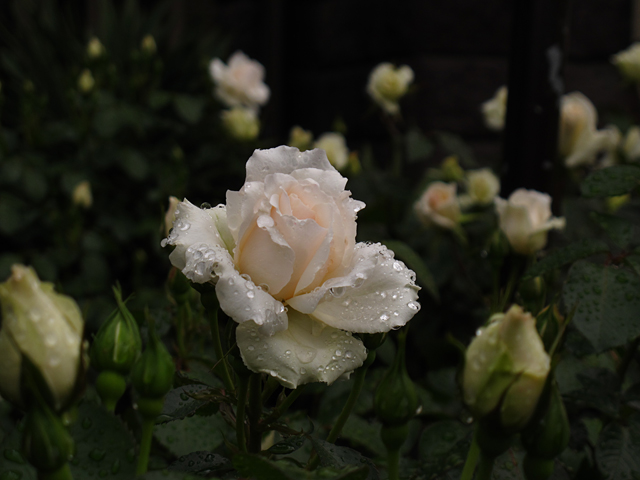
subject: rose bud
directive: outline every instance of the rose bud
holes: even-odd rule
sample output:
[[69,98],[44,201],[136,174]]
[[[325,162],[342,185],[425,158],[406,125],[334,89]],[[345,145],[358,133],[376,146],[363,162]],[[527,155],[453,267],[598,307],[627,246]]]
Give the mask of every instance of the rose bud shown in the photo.
[[456,191],[457,187],[455,183],[448,184],[438,181],[430,184],[426,191],[424,192],[414,206],[415,211],[419,218],[425,225],[429,226],[434,223],[440,227],[447,229],[452,229],[457,226],[461,215],[460,207]]
[[223,111],[221,115],[223,126],[225,130],[233,140],[244,141],[249,141],[254,140],[258,137],[260,130],[260,122],[255,111],[244,107],[235,107],[231,109]]
[[503,130],[505,122],[507,105],[508,91],[507,86],[501,86],[496,92],[493,98],[483,103],[481,107],[485,125],[490,129],[496,131]]
[[0,331],[0,395],[17,404],[23,404],[20,382],[23,355],[27,357],[37,369],[44,380],[49,391],[44,396],[52,399],[52,408],[57,411],[63,408],[73,395],[81,363],[81,352],[83,321],[79,308],[72,298],[54,292],[53,284],[40,281],[36,273],[32,268],[13,264],[11,277],[0,285],[0,301],[2,309],[2,327]]
[[487,205],[491,204],[499,193],[500,189],[500,181],[496,175],[488,168],[476,170],[466,172],[467,193],[475,204],[482,205]]
[[399,108],[398,101],[407,93],[409,86],[413,81],[414,77],[414,72],[409,66],[405,65],[397,68],[390,63],[382,63],[376,66],[370,74],[366,90],[372,99],[386,112],[392,115],[399,113]]
[[526,426],[535,409],[550,369],[550,359],[537,332],[535,318],[529,313],[523,311],[521,307],[514,305],[504,314],[497,314],[492,317],[488,326],[480,329],[467,350],[463,378],[463,386],[464,400],[477,419],[481,419],[496,411],[499,425],[504,431],[517,432]]

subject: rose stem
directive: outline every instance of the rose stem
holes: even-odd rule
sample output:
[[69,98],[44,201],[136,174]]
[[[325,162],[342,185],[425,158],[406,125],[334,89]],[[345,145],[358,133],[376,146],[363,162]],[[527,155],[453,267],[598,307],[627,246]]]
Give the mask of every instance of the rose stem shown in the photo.
[[229,367],[222,348],[218,319],[218,309],[211,309],[207,308],[207,313],[209,317],[211,333],[212,334],[213,344],[216,355],[222,366],[222,379],[227,390],[232,392],[234,389],[234,384],[230,374]]
[[476,480],[491,480],[491,476],[494,464],[494,458],[485,456],[481,452],[476,478]]
[[[354,383],[349,396],[336,422],[330,432],[326,441],[333,444],[340,434],[346,422],[349,417],[363,387],[366,374],[369,366],[374,362],[376,354],[374,350],[370,350],[366,359],[362,366],[354,372]],[[309,460],[308,469],[313,470],[319,465],[319,459],[315,452]]]
[[155,422],[155,418],[144,418],[142,422],[142,431],[138,463],[136,471],[136,475],[141,475],[147,472],[149,458],[153,434],[153,430]]
[[243,452],[247,452],[245,432],[245,418],[246,406],[248,395],[249,378],[247,377],[239,376],[238,380],[237,399],[236,430],[237,442],[239,449]]
[[388,450],[388,462],[387,466],[388,478],[390,480],[399,480],[399,469],[400,451],[400,447],[392,450]]
[[474,434],[472,443],[469,449],[466,461],[461,475],[460,480],[471,480],[477,463],[480,450]]
[[262,400],[261,385],[262,381],[261,374],[255,373],[251,375],[249,382],[249,409],[250,431],[249,444],[248,448],[250,453],[259,453],[261,450],[262,433],[258,427],[262,412]]
[[269,422],[277,420],[281,416],[286,412],[291,405],[299,396],[303,391],[306,385],[302,385],[293,390],[285,399],[282,403],[275,408],[272,413],[269,417]]

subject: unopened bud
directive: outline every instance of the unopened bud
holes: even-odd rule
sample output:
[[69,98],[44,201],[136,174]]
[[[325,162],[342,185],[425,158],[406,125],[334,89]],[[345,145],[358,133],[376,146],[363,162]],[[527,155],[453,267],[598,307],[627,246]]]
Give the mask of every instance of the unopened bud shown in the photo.
[[454,155],[445,158],[442,163],[441,168],[442,175],[444,180],[448,182],[456,182],[462,180],[464,177],[464,171],[459,164],[458,157]]
[[224,128],[229,135],[234,139],[240,141],[249,141],[254,140],[258,137],[260,130],[260,122],[255,111],[251,109],[243,107],[234,107],[233,109],[222,111],[221,116]]
[[133,386],[142,399],[162,399],[173,386],[173,379],[175,368],[172,357],[167,350],[158,337],[152,325],[150,325],[149,336],[149,341],[145,350],[134,366],[131,375]]
[[301,151],[309,150],[312,146],[313,138],[313,132],[306,130],[299,126],[294,126],[291,130],[289,136],[288,145],[299,149]]
[[141,48],[142,52],[147,53],[145,54],[151,55],[155,54],[157,50],[157,46],[155,40],[153,36],[148,34],[141,40]]
[[89,69],[84,69],[78,78],[78,89],[83,93],[87,93],[91,91],[95,85],[95,81],[93,75]]
[[92,37],[87,45],[87,54],[89,58],[94,59],[99,57],[103,55],[105,51],[105,49],[103,45],[97,37]]
[[33,406],[26,416],[23,438],[23,449],[29,462],[40,472],[47,473],[52,473],[64,468],[74,451],[74,441],[64,426],[62,420],[55,415],[42,402]]

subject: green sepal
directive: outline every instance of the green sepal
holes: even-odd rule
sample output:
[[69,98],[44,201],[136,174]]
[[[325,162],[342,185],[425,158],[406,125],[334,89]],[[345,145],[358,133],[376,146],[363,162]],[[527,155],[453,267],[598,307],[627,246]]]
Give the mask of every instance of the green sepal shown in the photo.
[[126,380],[123,375],[112,371],[102,371],[98,376],[95,384],[97,392],[101,399],[106,409],[113,412],[118,401],[122,396],[126,389]]
[[175,367],[172,357],[158,337],[152,324],[150,322],[149,329],[149,341],[145,350],[133,367],[131,374],[132,383],[134,388],[141,398],[156,399],[164,397],[173,386],[173,379],[175,371]]
[[192,289],[191,287],[191,283],[183,273],[178,269],[173,267],[169,275],[168,282],[169,291],[179,306],[188,302],[190,293]]

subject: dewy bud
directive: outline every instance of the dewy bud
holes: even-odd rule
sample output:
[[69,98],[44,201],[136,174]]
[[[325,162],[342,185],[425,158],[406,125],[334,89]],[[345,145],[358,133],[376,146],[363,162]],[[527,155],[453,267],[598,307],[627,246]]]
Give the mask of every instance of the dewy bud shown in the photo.
[[102,325],[95,336],[91,349],[91,356],[92,366],[101,371],[113,371],[127,376],[140,354],[142,344],[137,323],[121,298],[121,291],[114,287],[114,294],[117,304],[116,308]]
[[52,413],[44,403],[38,403],[30,410],[26,417],[23,441],[23,449],[29,462],[41,472],[52,473],[64,467],[75,450],[73,440],[65,428],[61,419]]
[[398,336],[398,349],[393,362],[389,369],[384,376],[376,391],[374,399],[374,406],[377,416],[385,426],[398,426],[406,424],[415,414],[418,407],[418,399],[415,387],[406,370],[405,355],[406,331],[405,333]]
[[463,375],[463,390],[465,402],[477,418],[481,419],[497,409],[499,413],[500,426],[507,431],[519,431],[527,424],[535,409],[550,369],[550,359],[537,332],[535,320],[529,312],[525,313],[520,306],[514,305],[504,314],[494,315],[489,325],[481,329],[468,347]]
[[161,399],[172,387],[175,367],[171,356],[157,336],[154,328],[150,324],[149,341],[145,350],[134,366],[131,374],[133,386],[139,395],[144,399]]
[[33,269],[22,265],[13,265],[12,276],[5,282],[0,285],[0,301],[2,308],[2,327],[0,331],[0,395],[15,403],[22,403],[20,383],[22,356],[27,356],[45,381],[53,398],[53,409],[58,410],[64,406],[73,393],[81,363],[81,350],[83,322],[79,308],[73,299],[54,292],[52,283],[41,283]]

